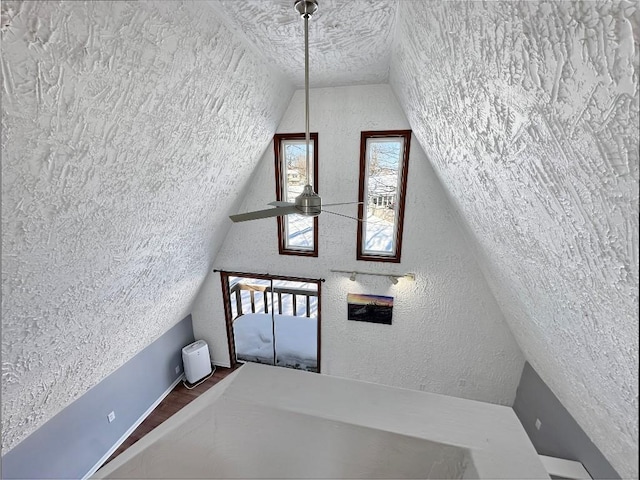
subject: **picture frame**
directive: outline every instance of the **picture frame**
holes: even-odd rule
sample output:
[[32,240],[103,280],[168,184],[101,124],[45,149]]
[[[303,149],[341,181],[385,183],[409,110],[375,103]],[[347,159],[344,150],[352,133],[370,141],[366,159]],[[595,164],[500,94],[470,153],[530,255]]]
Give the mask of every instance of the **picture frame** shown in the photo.
[[361,294],[350,294],[347,295],[348,311],[348,320],[390,325],[392,325],[393,297],[377,295]]

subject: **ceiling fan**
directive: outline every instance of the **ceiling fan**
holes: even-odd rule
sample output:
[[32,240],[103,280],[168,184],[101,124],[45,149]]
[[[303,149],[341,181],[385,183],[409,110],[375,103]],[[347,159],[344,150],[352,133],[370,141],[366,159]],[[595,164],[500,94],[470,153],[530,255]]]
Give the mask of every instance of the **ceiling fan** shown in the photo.
[[[229,218],[234,222],[240,222],[258,219],[295,214],[311,217],[318,216],[322,211],[336,215],[345,216],[340,214],[323,210],[321,198],[314,190],[310,183],[309,176],[310,168],[309,159],[310,141],[309,118],[309,64],[308,41],[308,18],[318,10],[318,0],[296,0],[294,7],[304,20],[305,46],[305,118],[306,152],[306,183],[301,194],[295,198],[295,202],[277,201],[269,203],[273,208],[233,215]],[[359,203],[361,202],[329,203],[323,206],[333,206]]]

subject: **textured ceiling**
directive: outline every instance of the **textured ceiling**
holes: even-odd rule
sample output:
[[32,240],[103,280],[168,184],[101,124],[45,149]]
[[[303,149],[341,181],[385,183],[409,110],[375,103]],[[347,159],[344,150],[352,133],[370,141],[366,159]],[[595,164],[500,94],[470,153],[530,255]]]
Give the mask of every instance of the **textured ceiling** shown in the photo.
[[[398,0],[320,0],[318,10],[309,21],[310,82],[312,87],[383,83],[387,82]],[[250,43],[271,63],[278,67],[296,87],[304,86],[304,32],[303,21],[294,9],[292,0],[276,0],[272,1],[258,0],[209,0],[208,4],[225,17],[233,29],[243,32]]]
[[[228,230],[235,193],[243,189],[284,112],[294,86],[303,86],[303,28],[290,0],[198,2],[2,2],[2,361],[2,431],[4,452],[186,315]],[[315,87],[390,82],[417,137],[467,225],[486,276],[526,357],[622,475],[638,477],[638,9],[632,1],[576,2],[461,2],[320,0],[320,11],[311,20],[311,81]]]
[[638,45],[632,34],[639,31],[638,10],[627,2],[401,2],[398,16],[397,35],[390,80],[417,136],[468,226],[483,270],[525,356],[623,478],[638,477],[638,140]]
[[166,2],[2,2],[2,447],[3,453],[186,316],[230,224],[227,214],[273,134],[293,92],[292,86],[251,51],[210,12],[202,12],[198,4]]

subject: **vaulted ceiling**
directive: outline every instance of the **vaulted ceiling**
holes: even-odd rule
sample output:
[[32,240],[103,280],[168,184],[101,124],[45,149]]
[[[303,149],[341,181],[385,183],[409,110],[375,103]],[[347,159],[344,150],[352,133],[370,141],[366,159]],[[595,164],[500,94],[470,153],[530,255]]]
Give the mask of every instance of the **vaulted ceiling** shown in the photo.
[[[319,87],[364,84],[388,83],[389,71],[398,4],[397,0],[359,0],[353,1],[327,0],[321,2],[321,6],[309,21],[309,35],[310,81],[311,87]],[[304,32],[302,20],[293,9],[293,2],[288,0],[260,1],[211,0],[207,4],[226,20],[234,30],[242,32],[250,44],[270,63],[276,66],[295,87],[301,88],[304,84]]]
[[[608,456],[630,457],[637,451],[638,293],[638,63],[639,11],[624,2],[604,3],[507,2],[482,5],[472,2],[434,2],[427,4],[389,0],[340,2],[325,0],[310,22],[311,76],[313,86],[390,82],[417,136],[457,208],[475,245],[477,257],[523,352],[549,385]],[[303,33],[301,20],[291,15],[291,1],[209,2],[297,87],[303,83]],[[595,402],[617,420],[611,430],[590,414]]]
[[[2,2],[3,117],[2,126],[3,453],[187,314],[230,225],[228,218],[297,87],[303,84],[302,25],[289,0],[212,1],[203,2]],[[458,2],[323,0],[310,28],[312,86],[389,83],[458,212],[485,275],[524,354],[622,476],[637,477],[638,429],[638,63],[640,22],[638,7],[628,2]]]

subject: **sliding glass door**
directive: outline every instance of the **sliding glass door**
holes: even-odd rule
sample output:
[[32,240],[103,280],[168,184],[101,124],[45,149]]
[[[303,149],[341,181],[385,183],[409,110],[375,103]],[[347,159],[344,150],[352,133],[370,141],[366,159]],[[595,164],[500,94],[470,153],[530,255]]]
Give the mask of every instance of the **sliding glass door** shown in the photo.
[[232,361],[254,362],[315,372],[319,372],[319,303],[320,281],[309,279],[271,276],[255,274],[240,274],[221,272],[230,349],[232,353]]

